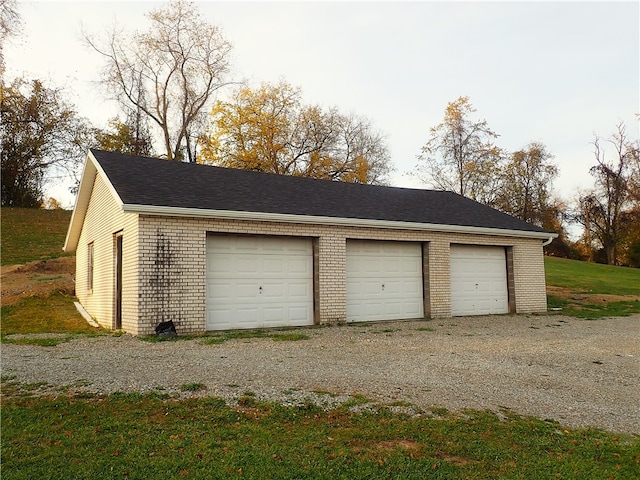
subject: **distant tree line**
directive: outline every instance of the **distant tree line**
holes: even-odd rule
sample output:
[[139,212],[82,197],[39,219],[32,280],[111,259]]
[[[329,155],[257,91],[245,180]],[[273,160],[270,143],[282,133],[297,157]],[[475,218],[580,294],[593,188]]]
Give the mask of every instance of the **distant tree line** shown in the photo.
[[[159,156],[172,160],[204,163],[228,167],[349,182],[384,184],[393,168],[384,134],[367,118],[305,103],[300,89],[285,82],[255,86],[231,80],[231,43],[223,37],[219,29],[202,18],[193,2],[174,0],[148,13],[148,29],[129,33],[114,29],[100,37],[84,34],[86,45],[105,60],[101,80],[107,95],[119,105],[120,114],[101,129],[79,115],[63,90],[38,79],[17,78],[6,80],[2,45],[19,31],[21,22],[16,0],[0,0],[0,118],[2,206],[57,206],[55,199],[43,199],[44,183],[63,176],[76,178],[89,147],[130,154]],[[622,123],[610,137],[594,139],[593,186],[571,201],[561,199],[552,188],[559,171],[552,154],[542,142],[533,140],[516,151],[506,151],[497,144],[498,135],[485,121],[474,117],[476,111],[468,97],[460,97],[446,106],[443,121],[430,129],[413,173],[430,188],[451,190],[560,235],[546,249],[546,254],[640,267],[640,173],[638,140],[631,139]],[[582,225],[583,237],[573,242],[567,233],[568,225]],[[605,150],[616,153],[605,158]]]
[[[546,249],[546,254],[611,264],[640,267],[640,141],[629,138],[624,123],[618,124],[614,133],[606,138],[596,136],[593,142],[595,164],[589,169],[595,183],[569,202],[560,198],[553,190],[553,183],[558,174],[558,167],[553,161],[553,156],[541,142],[533,141],[515,152],[507,152],[495,144],[498,135],[490,129],[486,121],[473,118],[475,111],[468,97],[460,97],[446,106],[443,122],[430,129],[430,136],[419,155],[415,173],[428,187],[454,191],[559,235]],[[582,225],[583,234],[577,241],[571,241],[566,231],[570,224]],[[611,155],[605,159],[605,145]]]

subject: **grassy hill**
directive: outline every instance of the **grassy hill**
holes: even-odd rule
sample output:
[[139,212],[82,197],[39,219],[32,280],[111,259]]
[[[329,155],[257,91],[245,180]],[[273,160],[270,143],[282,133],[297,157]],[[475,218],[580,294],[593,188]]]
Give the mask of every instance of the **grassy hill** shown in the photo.
[[567,288],[577,293],[595,293],[615,295],[627,295],[640,296],[640,269],[599,264],[553,257],[545,257],[546,283],[550,286]]
[[68,256],[73,254],[67,254],[62,251],[72,212],[68,210],[51,210],[2,207],[1,212],[1,265],[7,265],[20,264],[37,260],[45,260],[62,256]]

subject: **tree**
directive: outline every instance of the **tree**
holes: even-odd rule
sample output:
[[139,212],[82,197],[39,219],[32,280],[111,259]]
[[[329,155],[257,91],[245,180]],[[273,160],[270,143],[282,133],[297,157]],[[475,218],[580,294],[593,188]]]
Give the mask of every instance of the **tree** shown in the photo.
[[202,137],[201,161],[227,167],[253,170],[274,173],[361,183],[382,183],[390,170],[388,151],[382,135],[376,131],[368,120],[354,115],[342,115],[335,108],[324,110],[317,106],[303,105],[300,89],[284,82],[274,85],[263,83],[257,90],[246,87],[238,88],[231,100],[226,102],[218,101],[212,110],[209,129],[206,136]]
[[532,142],[524,148],[510,154],[508,162],[502,169],[501,183],[496,201],[495,207],[502,211],[535,225],[542,226],[547,212],[552,206],[551,200],[553,183],[558,174],[558,167],[550,161],[553,157],[541,142]]
[[201,18],[194,5],[184,0],[176,0],[148,14],[151,24],[148,31],[125,35],[113,29],[106,42],[101,43],[85,34],[85,39],[92,48],[105,57],[106,63],[103,82],[123,106],[140,110],[161,130],[163,142],[163,149],[168,159],[186,159],[190,162],[195,162],[196,156],[195,143],[203,127],[205,114],[215,92],[227,83],[223,80],[229,69],[228,61],[231,45],[223,37],[217,27],[208,23]]
[[550,243],[544,247],[544,254],[546,255],[574,259],[580,259],[582,255],[577,251],[575,243],[570,240],[567,228],[567,224],[571,219],[566,202],[558,196],[552,195],[548,201],[545,208],[542,212],[542,217],[539,226],[548,231],[556,233],[559,236],[555,238]]
[[2,85],[0,102],[1,174],[1,202],[3,206],[38,207],[42,200],[43,185],[47,174],[55,170],[73,173],[86,154],[86,149],[91,141],[91,130],[86,121],[78,116],[73,107],[66,102],[61,89],[45,87],[39,80],[28,82],[22,79],[16,79],[9,85]]
[[96,131],[96,137],[97,147],[103,150],[117,152],[125,154],[149,156],[153,154],[152,145],[152,141],[146,124],[140,114],[133,112],[124,123],[117,118],[110,119],[109,124],[111,131]]
[[474,121],[468,117],[476,111],[466,96],[449,103],[446,108],[443,122],[430,129],[431,137],[422,148],[422,154],[418,155],[417,176],[431,188],[450,190],[489,205],[493,204],[499,176],[499,167],[503,154],[501,150],[492,141],[499,136],[488,127],[486,120]]
[[593,241],[598,242],[605,252],[608,264],[618,264],[618,251],[633,216],[631,212],[640,206],[633,196],[633,187],[637,182],[634,165],[637,164],[640,153],[640,143],[628,138],[625,125],[620,122],[617,126],[617,131],[604,141],[612,147],[615,157],[613,161],[608,161],[605,157],[605,146],[602,139],[596,135],[593,143],[596,163],[589,171],[594,178],[594,188],[580,196],[576,220],[585,227],[585,237],[590,248]]
[[3,47],[6,41],[10,36],[14,35],[21,25],[21,17],[16,8],[17,4],[17,0],[0,0],[0,78],[2,78],[4,74],[4,58]]

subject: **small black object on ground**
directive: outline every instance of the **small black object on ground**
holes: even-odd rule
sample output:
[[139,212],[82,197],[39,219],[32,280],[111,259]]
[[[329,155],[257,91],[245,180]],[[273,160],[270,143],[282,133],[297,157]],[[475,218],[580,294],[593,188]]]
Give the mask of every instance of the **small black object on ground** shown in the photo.
[[172,320],[159,323],[155,329],[156,335],[169,337],[178,336],[176,331],[175,326]]

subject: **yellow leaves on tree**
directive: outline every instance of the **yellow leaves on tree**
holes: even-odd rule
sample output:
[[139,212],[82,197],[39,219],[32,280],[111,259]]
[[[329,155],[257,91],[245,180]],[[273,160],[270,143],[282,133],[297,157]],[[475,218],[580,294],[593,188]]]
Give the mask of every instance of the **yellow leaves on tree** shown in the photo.
[[498,186],[497,181],[502,152],[493,142],[498,135],[489,128],[486,121],[470,118],[476,111],[468,97],[460,97],[446,106],[443,122],[430,129],[430,138],[422,148],[422,154],[418,157],[420,161],[417,167],[417,176],[432,188],[452,191],[490,205]]
[[381,134],[375,131],[369,121],[360,117],[342,115],[335,108],[324,110],[317,106],[304,105],[301,98],[301,91],[285,82],[275,85],[264,83],[257,89],[245,87],[238,89],[228,102],[219,101],[212,110],[207,134],[200,139],[201,146],[199,161],[220,166],[274,173],[361,183],[382,183],[386,174],[390,171],[388,151]]

